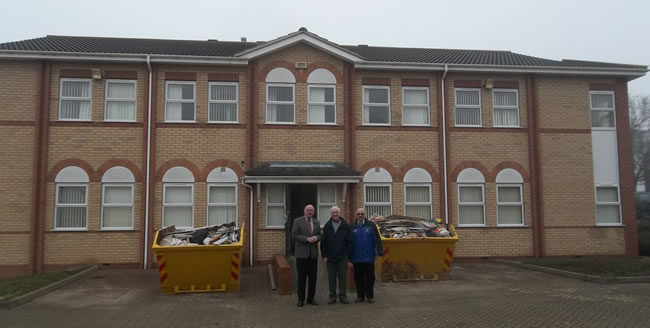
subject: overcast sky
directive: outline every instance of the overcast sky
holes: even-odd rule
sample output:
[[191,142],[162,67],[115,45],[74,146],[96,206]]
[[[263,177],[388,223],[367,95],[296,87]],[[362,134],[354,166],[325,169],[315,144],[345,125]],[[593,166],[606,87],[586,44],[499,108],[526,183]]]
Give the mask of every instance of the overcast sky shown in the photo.
[[[77,0],[4,0],[1,6],[3,14],[0,20],[0,43],[52,35],[75,35],[199,40],[213,39],[234,41],[246,36],[248,41],[269,40],[298,30],[301,26],[335,43],[349,45],[363,44],[379,46],[498,50],[507,50],[523,54],[557,60],[574,59],[645,65],[650,65],[650,0],[548,0],[540,1],[512,0],[472,1],[352,0],[309,1],[305,0],[247,1],[149,0],[113,0],[109,1]],[[646,76],[629,83],[629,93],[650,95],[650,77]]]

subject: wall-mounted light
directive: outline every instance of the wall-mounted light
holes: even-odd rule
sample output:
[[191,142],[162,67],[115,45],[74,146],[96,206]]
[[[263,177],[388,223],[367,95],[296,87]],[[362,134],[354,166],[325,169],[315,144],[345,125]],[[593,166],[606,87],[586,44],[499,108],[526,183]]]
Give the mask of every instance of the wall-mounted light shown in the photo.
[[99,69],[91,69],[92,74],[92,78],[95,80],[101,80],[103,78],[102,73],[103,72]]
[[492,89],[494,85],[494,79],[487,79],[484,85],[484,88],[488,89]]

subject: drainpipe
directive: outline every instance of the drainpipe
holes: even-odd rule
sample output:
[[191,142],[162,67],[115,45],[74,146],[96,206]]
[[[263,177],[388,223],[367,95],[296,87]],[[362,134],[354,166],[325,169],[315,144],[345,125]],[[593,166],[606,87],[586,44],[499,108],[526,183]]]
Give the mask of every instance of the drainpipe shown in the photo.
[[443,149],[443,172],[444,182],[445,222],[449,224],[448,195],[448,187],[447,164],[447,156],[446,133],[446,99],[445,79],[448,72],[448,65],[445,63],[443,75],[441,79],[442,97],[442,133],[443,141],[442,139]]
[[148,256],[148,240],[149,218],[149,209],[150,187],[150,183],[151,139],[151,126],[152,84],[152,68],[149,54],[148,56],[147,54],[146,61],[149,73],[148,84],[147,130],[147,138],[146,165],[145,172],[146,170],[145,195],[145,220],[144,243],[144,265],[143,269],[147,269],[148,263],[147,264]]
[[248,226],[249,234],[249,265],[251,268],[254,264],[253,249],[253,206],[254,201],[253,196],[253,188],[251,185],[247,184],[243,181],[243,176],[242,178],[242,185],[249,189],[249,228]]

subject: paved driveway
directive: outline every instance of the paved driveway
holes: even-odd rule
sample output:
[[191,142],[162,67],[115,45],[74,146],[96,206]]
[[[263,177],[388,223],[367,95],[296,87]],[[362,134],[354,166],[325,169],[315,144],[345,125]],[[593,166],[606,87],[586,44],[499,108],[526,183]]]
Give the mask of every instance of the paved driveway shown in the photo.
[[295,296],[280,296],[270,291],[265,267],[247,268],[242,269],[241,292],[225,293],[166,295],[160,294],[157,271],[131,270],[100,270],[87,278],[22,306],[9,310],[0,310],[0,327],[109,327],[113,328],[132,327],[293,327],[423,327],[650,327],[650,284],[598,285],[498,264],[454,264],[451,281],[440,282],[397,283],[379,283],[376,289],[376,304],[326,305],[325,284],[319,284],[318,299],[322,305],[299,308],[295,307]]

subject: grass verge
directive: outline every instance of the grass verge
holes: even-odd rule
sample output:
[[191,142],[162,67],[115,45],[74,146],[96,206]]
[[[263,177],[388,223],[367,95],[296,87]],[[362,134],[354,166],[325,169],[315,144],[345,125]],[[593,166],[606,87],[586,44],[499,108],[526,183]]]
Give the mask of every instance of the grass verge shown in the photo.
[[564,259],[532,259],[524,260],[523,263],[547,267],[574,272],[605,277],[621,277],[644,276],[650,276],[650,262],[639,259],[626,259],[582,258],[568,258]]
[[0,279],[0,301],[5,301],[41,288],[73,275],[83,270],[84,269],[78,269],[76,270],[70,270],[49,272],[28,276],[17,277],[4,279]]

